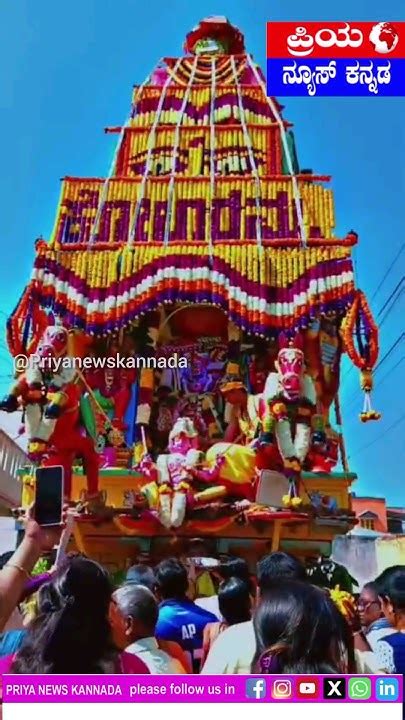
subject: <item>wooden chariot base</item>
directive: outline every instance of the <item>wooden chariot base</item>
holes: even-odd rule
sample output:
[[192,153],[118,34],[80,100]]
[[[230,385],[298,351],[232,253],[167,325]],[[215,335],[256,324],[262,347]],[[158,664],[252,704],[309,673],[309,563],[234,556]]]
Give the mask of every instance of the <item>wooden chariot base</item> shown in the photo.
[[[274,511],[263,506],[253,506],[247,510],[239,510],[223,503],[210,505],[193,512],[192,516],[177,530],[167,530],[153,517],[141,517],[132,508],[132,494],[145,484],[145,478],[138,473],[119,468],[100,469],[100,490],[106,491],[109,510],[105,517],[83,516],[78,517],[69,549],[81,552],[101,563],[113,572],[124,569],[141,558],[154,563],[162,558],[185,553],[190,540],[204,537],[214,552],[221,554],[232,554],[244,557],[253,564],[266,553],[280,549],[292,552],[301,557],[316,557],[320,554],[329,555],[333,538],[347,533],[357,523],[351,511],[349,490],[356,476],[351,473],[318,474],[304,473],[303,478],[305,492],[302,496],[303,502],[298,511],[287,509]],[[317,513],[311,508],[307,493],[318,493],[336,499],[338,511],[331,514],[326,511]],[[23,478],[23,506],[32,503],[34,490],[32,476],[21,471]],[[73,476],[72,499],[77,502],[86,485],[82,472],[78,470]]]

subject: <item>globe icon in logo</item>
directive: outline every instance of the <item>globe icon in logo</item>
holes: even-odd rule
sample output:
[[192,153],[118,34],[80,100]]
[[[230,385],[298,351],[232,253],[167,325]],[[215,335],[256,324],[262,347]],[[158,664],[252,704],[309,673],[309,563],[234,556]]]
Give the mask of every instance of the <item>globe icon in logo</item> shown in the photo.
[[373,26],[369,36],[370,41],[374,47],[375,51],[381,54],[388,54],[392,52],[398,44],[399,38],[398,33],[393,24],[388,22],[381,22]]

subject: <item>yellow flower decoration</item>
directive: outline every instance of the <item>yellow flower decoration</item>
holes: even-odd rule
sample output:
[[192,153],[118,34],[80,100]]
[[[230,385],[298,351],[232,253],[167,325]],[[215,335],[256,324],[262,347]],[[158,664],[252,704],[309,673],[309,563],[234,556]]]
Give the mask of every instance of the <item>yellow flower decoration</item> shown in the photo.
[[285,469],[288,469],[294,471],[298,473],[301,471],[301,466],[298,460],[291,460],[287,459],[284,461],[284,465]]
[[166,483],[164,484],[162,484],[159,488],[159,494],[172,494],[172,490],[171,486]]
[[379,420],[381,417],[381,413],[378,412],[374,410],[371,410],[360,413],[359,416],[361,422],[365,423],[374,420]]
[[355,599],[349,592],[341,590],[339,584],[335,588],[330,590],[329,593],[332,600],[335,604],[339,610],[346,618],[350,617],[354,615],[356,611]]
[[287,409],[285,404],[281,402],[277,402],[272,405],[271,409],[273,416],[274,416],[278,419],[282,418],[283,416],[287,416]]
[[291,500],[291,506],[295,508],[300,506],[302,503],[302,499],[299,497],[293,497]]

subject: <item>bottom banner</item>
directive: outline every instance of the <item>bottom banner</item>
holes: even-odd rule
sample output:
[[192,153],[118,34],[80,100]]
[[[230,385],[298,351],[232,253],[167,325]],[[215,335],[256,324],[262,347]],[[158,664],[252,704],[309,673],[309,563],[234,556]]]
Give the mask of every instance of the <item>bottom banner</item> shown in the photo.
[[25,704],[40,704],[44,706],[49,703],[62,702],[67,704],[98,703],[135,703],[152,702],[162,704],[186,702],[191,703],[251,703],[270,702],[275,704],[292,703],[341,703],[346,700],[357,704],[378,702],[386,705],[402,703],[402,676],[286,676],[267,675],[259,676],[157,676],[115,675],[72,676],[4,675],[2,693],[4,705]]

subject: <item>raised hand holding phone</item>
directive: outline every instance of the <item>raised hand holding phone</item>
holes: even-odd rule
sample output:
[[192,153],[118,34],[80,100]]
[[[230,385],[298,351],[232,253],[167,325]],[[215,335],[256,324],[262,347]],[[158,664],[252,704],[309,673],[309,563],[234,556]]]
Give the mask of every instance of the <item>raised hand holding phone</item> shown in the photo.
[[64,471],[62,466],[38,467],[35,472],[35,498],[32,515],[39,526],[46,527],[58,526],[62,524],[63,511]]

